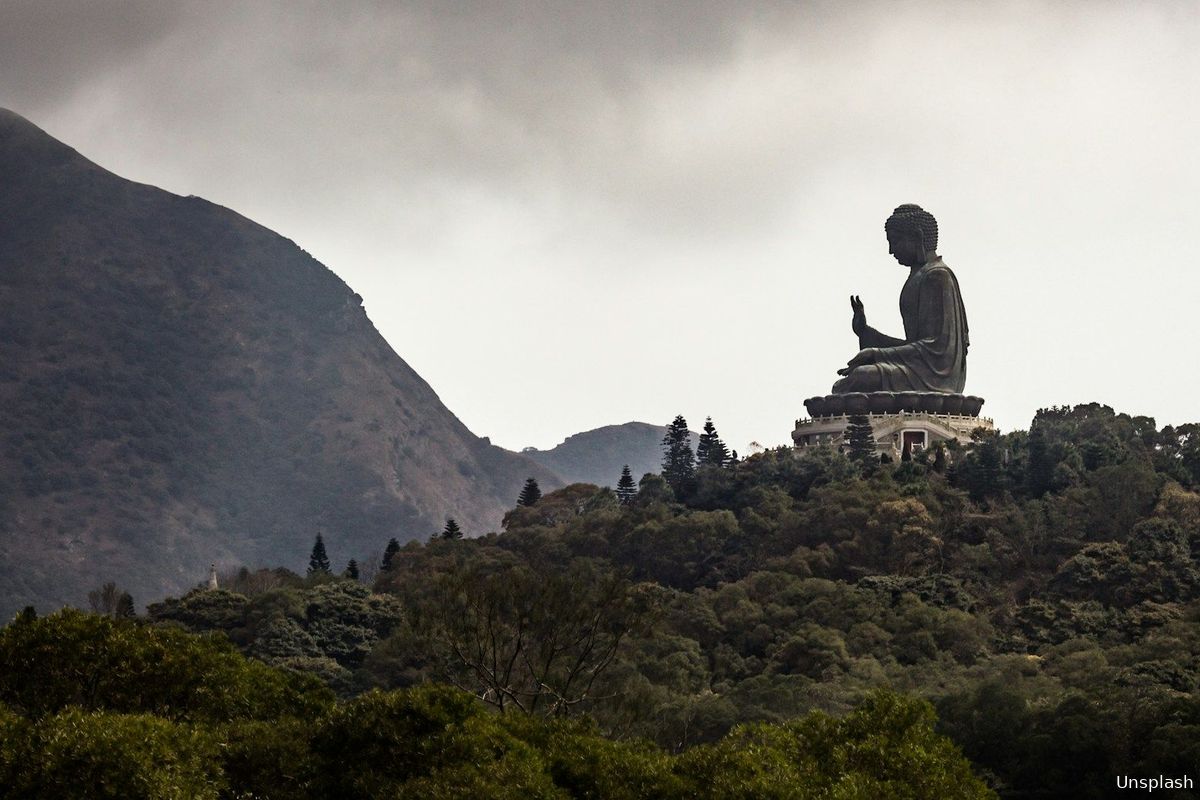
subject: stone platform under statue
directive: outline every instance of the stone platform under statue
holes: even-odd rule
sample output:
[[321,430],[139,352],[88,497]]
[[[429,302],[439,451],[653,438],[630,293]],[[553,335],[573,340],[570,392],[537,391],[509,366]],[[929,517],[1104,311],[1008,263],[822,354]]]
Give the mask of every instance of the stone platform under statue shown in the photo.
[[854,392],[810,398],[803,403],[812,418],[843,415],[872,414],[892,414],[904,412],[922,412],[954,416],[977,417],[984,402],[982,398],[953,393],[931,392]]
[[936,442],[954,440],[964,445],[969,444],[976,429],[993,430],[993,420],[978,416],[984,401],[978,397],[944,393],[888,392],[852,393],[811,398],[804,402],[811,418],[797,420],[791,437],[797,450],[820,446],[844,447],[846,430],[853,416],[864,416],[871,426],[877,452],[899,462],[906,449],[911,455],[933,446]]

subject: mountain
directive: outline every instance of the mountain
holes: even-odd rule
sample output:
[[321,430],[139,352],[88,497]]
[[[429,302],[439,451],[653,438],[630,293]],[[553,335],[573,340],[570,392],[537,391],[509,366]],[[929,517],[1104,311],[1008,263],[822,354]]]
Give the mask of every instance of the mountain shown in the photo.
[[195,197],[183,197],[114,176],[12,112],[0,110],[0,482],[0,612],[82,602],[88,589],[113,580],[143,603],[185,588],[206,576],[209,564],[277,564],[303,568],[316,533],[323,532],[335,568],[381,550],[388,538],[426,538],[453,515],[470,535],[495,529],[529,475],[548,488],[563,485],[551,471],[472,434],[383,339],[366,316],[358,294],[294,243],[232,211]]
[[[625,464],[629,465],[635,481],[648,472],[660,472],[663,454],[662,441],[668,428],[641,422],[629,422],[623,424],[606,426],[570,436],[553,448],[546,451],[527,447],[520,453],[552,471],[569,483],[581,482],[604,486],[615,486]],[[693,451],[698,443],[698,433],[691,434]]]

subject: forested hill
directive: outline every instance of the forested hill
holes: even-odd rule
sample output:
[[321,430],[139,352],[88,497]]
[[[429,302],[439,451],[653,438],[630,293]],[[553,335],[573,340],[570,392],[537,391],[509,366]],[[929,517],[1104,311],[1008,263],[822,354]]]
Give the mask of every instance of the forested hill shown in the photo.
[[815,709],[842,714],[881,686],[926,698],[937,708],[939,729],[961,747],[979,774],[1006,797],[1107,797],[1117,776],[1194,775],[1200,748],[1200,426],[1166,427],[1095,404],[1040,411],[1029,431],[980,436],[972,448],[895,464],[856,462],[830,450],[765,452],[727,467],[704,467],[672,484],[650,475],[624,504],[611,492],[582,484],[568,486],[506,515],[507,532],[480,540],[437,539],[397,549],[370,586],[340,577],[248,571],[229,577],[226,587],[154,604],[150,619],[196,630],[224,630],[245,652],[277,665],[320,676],[342,694],[435,681],[456,682],[506,714],[590,715],[610,737],[645,736],[672,752],[719,740],[738,722],[783,723]]
[[0,110],[0,436],[0,611],[84,602],[87,590],[111,579],[145,600],[184,589],[204,577],[211,562],[302,565],[300,554],[318,530],[337,536],[343,557],[362,558],[390,536],[427,538],[451,514],[473,535],[495,528],[529,475],[548,489],[562,484],[545,469],[473,435],[375,331],[354,291],[294,243],[222,207],[128,181],[107,172],[13,113]]

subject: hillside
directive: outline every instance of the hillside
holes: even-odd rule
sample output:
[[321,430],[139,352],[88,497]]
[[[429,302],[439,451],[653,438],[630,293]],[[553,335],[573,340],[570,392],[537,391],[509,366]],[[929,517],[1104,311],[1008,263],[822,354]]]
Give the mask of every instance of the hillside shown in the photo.
[[[606,426],[570,436],[550,450],[524,449],[522,454],[549,469],[569,483],[583,482],[603,486],[615,486],[624,465],[628,464],[635,480],[650,472],[659,472],[662,460],[662,443],[667,427],[640,422],[630,422],[622,424]],[[692,447],[696,447],[698,434],[692,433]]]
[[315,533],[324,531],[335,564],[379,550],[389,537],[425,538],[453,514],[471,536],[495,528],[530,474],[549,489],[562,484],[552,473],[471,433],[377,333],[353,290],[294,243],[220,206],[128,181],[107,172],[13,113],[0,110],[0,426],[0,613],[30,602],[41,608],[82,601],[87,590],[112,579],[143,601],[185,588],[205,576],[209,562],[303,565]]
[[[342,695],[440,681],[463,686],[505,714],[588,714],[605,734],[652,740],[664,749],[687,754],[738,736],[736,725],[751,723],[759,746],[770,747],[756,723],[789,726],[815,709],[841,715],[884,687],[932,702],[939,726],[1002,798],[1110,798],[1114,775],[1179,777],[1194,770],[1200,748],[1200,425],[1156,426],[1155,420],[1088,404],[1040,410],[1028,431],[983,435],[941,460],[928,451],[897,464],[857,463],[829,448],[768,450],[723,468],[705,467],[675,490],[656,475],[623,504],[611,491],[575,483],[511,513],[502,535],[468,540],[439,540],[402,549],[369,588],[355,581],[247,571],[218,591],[199,591],[149,607],[149,619],[202,631],[221,630],[246,653],[280,667],[316,674]],[[879,788],[847,797],[947,797],[942,790],[916,794]],[[776,797],[793,795],[761,791],[698,796]]]

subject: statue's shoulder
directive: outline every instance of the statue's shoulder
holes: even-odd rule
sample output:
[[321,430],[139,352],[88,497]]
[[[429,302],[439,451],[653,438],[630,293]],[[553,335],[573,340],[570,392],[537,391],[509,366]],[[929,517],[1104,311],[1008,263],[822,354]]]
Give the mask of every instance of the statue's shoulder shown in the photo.
[[948,279],[957,282],[955,275],[948,265],[939,257],[937,260],[929,262],[925,265],[922,271],[926,277],[931,277],[942,280]]

